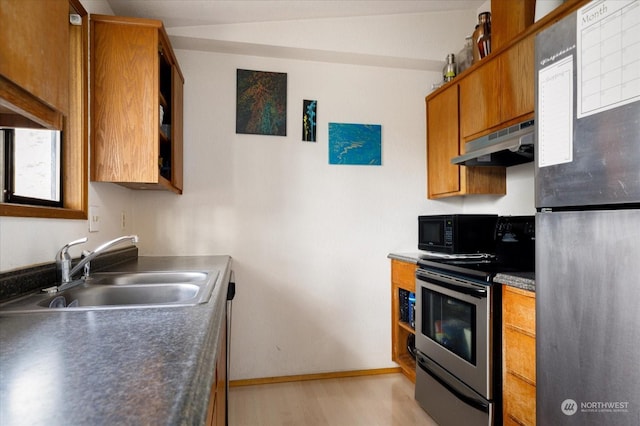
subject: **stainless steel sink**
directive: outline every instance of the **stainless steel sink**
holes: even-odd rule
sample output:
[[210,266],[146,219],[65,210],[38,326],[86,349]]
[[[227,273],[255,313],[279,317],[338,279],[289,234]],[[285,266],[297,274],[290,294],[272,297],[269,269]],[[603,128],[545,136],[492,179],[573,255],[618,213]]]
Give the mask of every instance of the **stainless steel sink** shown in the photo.
[[196,283],[206,280],[208,275],[206,272],[181,271],[179,272],[133,272],[129,273],[117,272],[108,272],[94,273],[86,282],[90,284],[109,285],[153,284],[176,283]]
[[113,309],[155,307],[190,306],[205,303],[209,300],[219,272],[181,271],[179,272],[145,272],[97,273],[76,286],[57,293],[32,293],[0,304],[0,312],[49,312],[79,310]]
[[90,285],[73,288],[63,292],[53,297],[49,297],[37,304],[46,308],[51,307],[53,300],[60,301],[60,297],[64,298],[63,307],[70,305],[76,299],[78,307],[95,306],[144,305],[149,304],[164,304],[182,302],[194,299],[198,293],[200,287],[192,284],[160,284],[151,286],[137,285],[131,285],[118,287]]

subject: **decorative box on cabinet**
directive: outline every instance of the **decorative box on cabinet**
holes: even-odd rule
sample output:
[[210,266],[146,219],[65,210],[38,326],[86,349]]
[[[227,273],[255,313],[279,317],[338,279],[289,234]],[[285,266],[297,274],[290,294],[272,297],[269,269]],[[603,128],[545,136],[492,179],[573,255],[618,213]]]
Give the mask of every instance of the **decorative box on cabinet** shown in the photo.
[[409,323],[400,320],[400,303],[399,290],[402,289],[415,294],[415,273],[418,265],[393,259],[391,261],[391,273],[392,305],[391,309],[392,315],[391,321],[392,331],[392,360],[400,365],[402,373],[415,383],[415,379],[416,375],[415,370],[416,366],[415,359],[408,353],[407,346],[407,340],[409,336],[416,333]]
[[535,426],[536,421],[536,375],[535,342],[535,293],[504,285],[503,290],[503,420],[505,425]]
[[[91,177],[93,181],[112,182],[135,189],[162,189],[181,193],[183,184],[182,165],[183,77],[161,21],[144,19],[97,15],[91,15],[91,37],[92,157]],[[165,117],[161,123],[160,114]]]
[[494,51],[497,51],[506,45],[522,32],[534,22],[535,8],[536,0],[520,0],[516,1],[510,0],[492,0],[491,3],[491,46]]
[[457,84],[452,84],[444,90],[426,98],[427,130],[427,195],[429,199],[471,194],[493,194],[504,195],[506,191],[506,169],[501,167],[470,167],[454,165],[449,161],[453,158],[464,153],[464,144],[460,138],[459,117],[459,88]]

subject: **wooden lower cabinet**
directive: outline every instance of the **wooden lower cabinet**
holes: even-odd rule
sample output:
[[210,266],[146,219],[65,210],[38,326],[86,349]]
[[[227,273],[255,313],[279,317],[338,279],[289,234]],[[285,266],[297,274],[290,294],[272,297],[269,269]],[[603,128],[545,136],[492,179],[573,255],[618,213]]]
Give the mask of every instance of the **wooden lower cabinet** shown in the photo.
[[505,425],[536,425],[536,375],[535,352],[535,293],[504,285],[503,290],[503,420]]
[[417,264],[391,259],[391,279],[392,283],[391,308],[392,316],[391,320],[392,334],[392,361],[398,363],[404,375],[408,377],[411,381],[415,383],[416,371],[416,364],[415,360],[409,353],[407,349],[407,339],[416,333],[409,323],[400,320],[400,303],[399,290],[401,289],[415,293],[415,273],[417,268]]
[[226,378],[227,362],[226,333],[226,322],[219,337],[217,358],[215,372],[215,380],[212,386],[207,415],[206,426],[225,426],[227,413],[226,409],[227,403],[226,386],[227,376]]

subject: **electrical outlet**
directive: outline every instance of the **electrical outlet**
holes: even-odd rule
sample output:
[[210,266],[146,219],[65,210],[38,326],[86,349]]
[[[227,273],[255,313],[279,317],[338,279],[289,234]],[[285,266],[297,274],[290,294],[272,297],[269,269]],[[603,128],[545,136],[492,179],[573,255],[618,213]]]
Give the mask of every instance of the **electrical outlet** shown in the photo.
[[97,206],[90,206],[89,209],[89,232],[98,232],[100,229],[100,208]]
[[126,228],[126,213],[125,211],[121,211],[121,220],[120,222],[121,226],[121,230],[125,230]]

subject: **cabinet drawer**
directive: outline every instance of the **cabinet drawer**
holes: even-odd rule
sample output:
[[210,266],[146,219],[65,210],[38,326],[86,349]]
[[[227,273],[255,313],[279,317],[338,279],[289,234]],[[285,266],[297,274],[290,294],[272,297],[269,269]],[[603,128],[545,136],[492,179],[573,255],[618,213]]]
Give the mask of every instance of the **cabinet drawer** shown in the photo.
[[505,327],[503,339],[505,351],[504,355],[505,363],[505,371],[508,373],[514,373],[528,380],[531,384],[536,384],[535,348],[536,344],[534,338],[530,336],[519,332],[509,327]]
[[510,326],[514,327],[535,337],[535,293],[506,286],[505,285],[503,296],[503,322],[505,327]]
[[399,261],[392,259],[391,268],[392,266],[392,282],[397,285],[410,291],[415,292],[415,272],[417,268],[415,264]]
[[[535,425],[536,421],[536,387],[510,374],[505,374],[504,391],[504,410],[505,424],[513,424],[515,419],[515,424],[526,425]],[[505,420],[510,417],[511,422]]]

